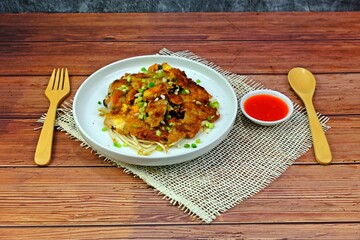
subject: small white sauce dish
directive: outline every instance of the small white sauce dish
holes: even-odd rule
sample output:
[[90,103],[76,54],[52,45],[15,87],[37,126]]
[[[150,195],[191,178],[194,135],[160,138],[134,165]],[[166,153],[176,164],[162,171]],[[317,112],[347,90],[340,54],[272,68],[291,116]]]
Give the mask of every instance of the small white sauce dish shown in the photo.
[[[253,122],[260,125],[265,126],[272,126],[283,122],[289,119],[293,113],[294,108],[292,102],[288,97],[281,93],[277,91],[265,89],[260,89],[262,90],[254,90],[249,92],[242,97],[240,102],[240,106],[241,110],[246,117]],[[245,110],[245,103],[248,99],[258,95],[268,95],[279,98],[283,102],[285,103],[288,108],[288,111],[286,115],[280,119],[272,121],[262,120],[253,117],[248,114]]]

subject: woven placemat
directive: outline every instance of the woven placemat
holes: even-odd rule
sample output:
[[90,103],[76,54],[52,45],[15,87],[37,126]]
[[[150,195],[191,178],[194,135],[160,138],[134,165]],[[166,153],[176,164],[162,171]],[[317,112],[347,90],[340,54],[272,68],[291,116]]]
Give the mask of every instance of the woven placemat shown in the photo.
[[[178,206],[190,215],[208,223],[212,222],[217,216],[262,190],[272,181],[281,175],[296,159],[309,150],[312,145],[312,141],[308,125],[308,121],[306,113],[302,107],[296,104],[293,116],[286,122],[273,127],[264,127],[254,124],[245,118],[239,108],[234,127],[226,139],[210,152],[194,160],[174,165],[153,167],[139,166],[123,163],[113,159],[103,158],[124,169],[124,171],[140,178],[147,184],[151,186],[173,204]],[[224,70],[212,63],[188,51],[172,52],[163,48],[158,54],[182,57],[200,62],[214,69],[224,76],[232,84],[239,102],[243,95],[251,90],[264,88],[262,85],[245,76],[238,75]],[[81,141],[83,147],[91,148],[82,138],[75,125],[72,113],[72,104],[67,104],[61,110],[57,122],[59,129],[66,132],[73,137]],[[319,115],[320,120],[325,131],[330,128],[326,124],[329,118]]]

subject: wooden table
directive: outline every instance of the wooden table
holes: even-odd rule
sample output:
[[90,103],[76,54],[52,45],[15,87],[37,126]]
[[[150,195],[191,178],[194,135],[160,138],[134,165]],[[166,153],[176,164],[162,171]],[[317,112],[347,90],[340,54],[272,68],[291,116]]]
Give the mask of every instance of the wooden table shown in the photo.
[[[360,13],[161,13],[123,14],[0,14],[0,103],[0,239],[147,239],[191,238],[196,239],[257,239],[261,238],[320,239],[360,239]],[[302,104],[287,82],[287,72],[293,67],[302,66],[311,70],[317,78],[317,88],[314,98],[316,110],[330,117],[328,124],[332,127],[326,134],[333,154],[333,163],[327,167],[316,164],[312,149],[298,160],[281,176],[260,193],[236,206],[220,216],[212,224],[201,224],[164,199],[142,181],[103,161],[60,131],[55,133],[53,157],[50,167],[41,168],[34,165],[33,156],[40,131],[33,130],[42,125],[35,122],[47,109],[49,104],[43,93],[53,67],[69,67],[72,92],[67,100],[71,99],[80,85],[92,72],[114,61],[134,56],[156,53],[164,47],[174,51],[189,50],[215,63],[225,69],[239,74],[248,75],[265,86],[285,93],[296,103]]]

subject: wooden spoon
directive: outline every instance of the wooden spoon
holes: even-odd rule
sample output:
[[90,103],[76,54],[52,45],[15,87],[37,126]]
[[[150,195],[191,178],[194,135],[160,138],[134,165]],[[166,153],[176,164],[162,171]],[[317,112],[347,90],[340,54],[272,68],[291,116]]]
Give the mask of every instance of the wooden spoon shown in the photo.
[[307,111],[313,142],[314,150],[316,159],[318,163],[323,164],[329,164],[332,159],[332,155],[326,138],[321,125],[318,118],[312,101],[313,95],[315,91],[316,82],[315,78],[311,72],[303,68],[298,67],[290,70],[288,74],[288,80],[292,88],[301,99],[303,102]]

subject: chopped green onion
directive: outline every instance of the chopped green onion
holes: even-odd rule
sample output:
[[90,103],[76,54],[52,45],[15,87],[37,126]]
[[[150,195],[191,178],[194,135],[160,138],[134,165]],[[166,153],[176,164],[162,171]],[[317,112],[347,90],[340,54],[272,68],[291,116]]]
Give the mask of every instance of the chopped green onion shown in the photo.
[[185,144],[184,147],[185,148],[189,148],[191,146],[189,144]]
[[122,147],[121,146],[121,144],[117,142],[114,142],[113,145],[118,148]]
[[142,67],[141,70],[143,72],[147,72],[147,69],[144,67]]
[[146,118],[146,114],[139,114],[138,118],[142,120],[144,120]]
[[196,142],[198,144],[202,141],[200,139],[196,139],[195,143]]
[[103,103],[100,101],[98,101],[98,104],[101,105]]
[[193,143],[191,145],[192,148],[197,148],[197,144]]
[[209,106],[213,108],[219,108],[219,102],[215,100],[212,102],[210,102]]
[[200,84],[198,83],[201,83],[201,81],[202,80],[198,79],[197,78],[196,83]]
[[127,92],[129,88],[128,87],[127,85],[121,85],[121,86],[116,89],[122,91],[124,92]]
[[107,127],[103,127],[102,130],[103,131],[107,131],[109,129]]
[[150,82],[148,86],[150,88],[155,86],[155,83],[154,82]]
[[186,89],[183,89],[182,92],[182,94],[190,94],[190,90]]
[[158,137],[161,135],[161,131],[159,130],[158,131],[157,129],[156,134]]
[[123,145],[124,147],[128,147],[129,145],[129,144],[125,142]]
[[159,146],[157,146],[156,149],[158,151],[163,151],[163,148]]
[[158,79],[163,77],[164,74],[162,70],[158,70],[154,76],[153,77],[154,79]]
[[214,123],[211,123],[209,122],[205,124],[206,127],[210,129],[213,129],[214,127]]

